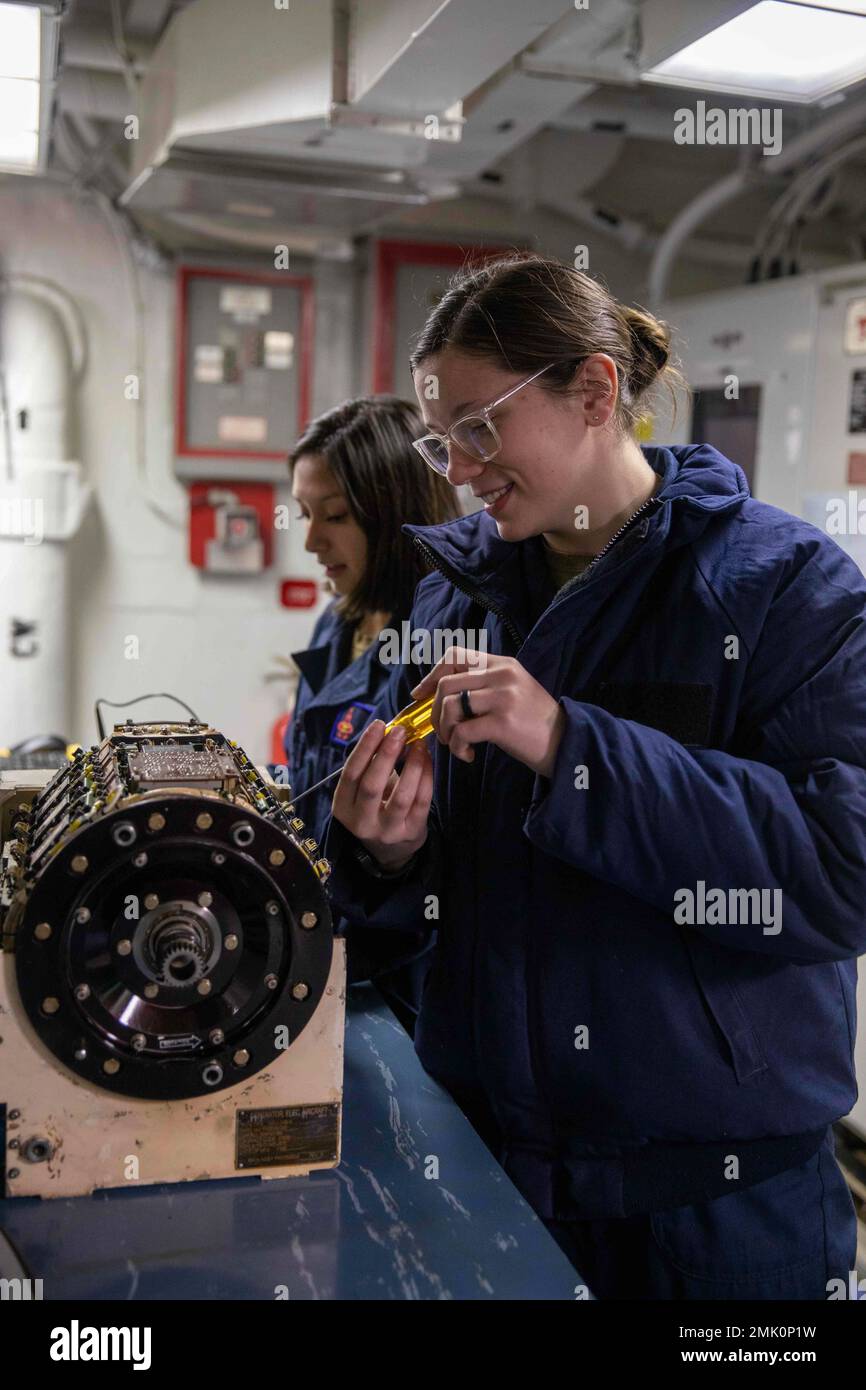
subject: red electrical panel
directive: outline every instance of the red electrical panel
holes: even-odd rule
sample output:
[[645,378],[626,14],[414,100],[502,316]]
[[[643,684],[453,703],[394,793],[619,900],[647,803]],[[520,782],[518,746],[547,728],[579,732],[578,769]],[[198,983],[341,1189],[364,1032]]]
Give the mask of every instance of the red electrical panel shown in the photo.
[[236,476],[263,481],[280,481],[287,476],[287,456],[310,416],[314,311],[312,278],[282,272],[190,266],[178,270],[176,429],[176,473],[183,479],[232,478]]
[[274,487],[265,483],[240,483],[219,480],[211,482],[197,482],[190,485],[190,525],[189,558],[193,565],[210,573],[253,574],[268,568],[271,563],[274,520]]

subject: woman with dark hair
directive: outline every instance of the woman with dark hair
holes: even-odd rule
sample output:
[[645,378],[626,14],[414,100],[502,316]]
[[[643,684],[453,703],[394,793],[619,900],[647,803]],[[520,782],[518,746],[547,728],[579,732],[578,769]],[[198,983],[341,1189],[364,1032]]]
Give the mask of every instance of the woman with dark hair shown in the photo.
[[[411,447],[423,424],[415,408],[399,398],[382,395],[351,400],[321,415],[310,424],[290,455],[293,497],[299,508],[297,519],[306,526],[305,546],[322,565],[334,598],[315,624],[310,647],[293,655],[301,674],[294,711],[285,739],[292,789],[298,795],[336,770],[374,712],[393,668],[381,663],[378,638],[382,628],[397,628],[409,617],[415,588],[429,567],[401,528],[402,523],[431,524],[460,515],[453,491],[425,467]],[[398,961],[418,955],[426,933],[397,931],[385,942],[380,934],[347,928],[349,981],[373,977],[406,1027],[412,1032],[426,961],[401,968]],[[333,780],[304,800],[303,819],[317,841],[323,837],[335,784]]]
[[509,259],[459,277],[429,317],[411,360],[427,431],[415,446],[432,468],[481,498],[484,510],[440,526],[405,528],[435,569],[417,588],[412,628],[486,627],[487,659],[454,647],[430,669],[407,667],[389,692],[391,707],[430,696],[437,742],[404,748],[404,734],[372,721],[346,764],[335,794],[328,843],[332,896],[371,924],[424,922],[424,904],[436,899],[438,936],[414,1039],[421,1062],[459,1100],[597,1296],[604,1298],[837,1298],[855,1264],[856,1227],[851,1199],[834,1155],[832,1125],[856,1099],[852,1052],[856,958],[866,947],[866,586],[857,567],[823,532],[750,496],[742,469],[709,446],[639,447],[633,433],[649,387],[670,375],[668,328],[649,314],[622,305],[589,276],[532,255]]

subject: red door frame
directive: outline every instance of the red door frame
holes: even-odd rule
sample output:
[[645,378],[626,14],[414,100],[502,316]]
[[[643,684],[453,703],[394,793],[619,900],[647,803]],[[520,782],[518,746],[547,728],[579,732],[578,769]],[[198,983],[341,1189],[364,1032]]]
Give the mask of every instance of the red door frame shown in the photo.
[[467,247],[458,244],[389,240],[384,240],[377,243],[375,300],[373,338],[373,392],[391,393],[394,388],[394,364],[396,304],[396,279],[399,268],[406,264],[442,266],[458,269],[472,256],[476,263],[508,254],[514,247],[471,245]]

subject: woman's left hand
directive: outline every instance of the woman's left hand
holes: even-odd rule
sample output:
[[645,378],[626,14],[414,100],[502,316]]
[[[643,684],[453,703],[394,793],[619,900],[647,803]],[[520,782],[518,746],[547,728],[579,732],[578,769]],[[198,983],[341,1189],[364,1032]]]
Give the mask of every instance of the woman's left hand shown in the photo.
[[[491,742],[541,776],[551,777],[565,724],[565,715],[559,704],[525,669],[516,659],[452,646],[435,666],[411,692],[414,700],[424,700],[436,691],[431,717],[439,741],[448,747],[454,756],[468,762],[475,760],[474,743]],[[469,692],[473,718],[467,720],[461,705],[460,693],[463,689]]]

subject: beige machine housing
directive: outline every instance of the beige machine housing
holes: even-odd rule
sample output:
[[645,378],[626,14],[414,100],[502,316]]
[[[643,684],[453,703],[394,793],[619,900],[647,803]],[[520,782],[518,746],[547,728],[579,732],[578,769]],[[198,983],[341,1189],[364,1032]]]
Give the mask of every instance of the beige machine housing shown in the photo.
[[[190,720],[190,725],[121,725],[95,749],[76,753],[77,770],[0,772],[0,1132],[5,1125],[5,1180],[0,1196],[69,1197],[98,1189],[241,1176],[286,1177],[337,1166],[340,1154],[346,968],[344,940],[335,938],[323,884],[330,870],[290,805],[290,793],[214,730]],[[170,1019],[222,1006],[230,1021],[244,955],[255,948],[268,962],[264,993],[255,957],[249,1003],[253,1043],[214,1028],[172,1037]],[[101,882],[119,878],[114,898],[134,884],[134,875],[150,875],[149,907],[126,928]],[[47,999],[24,999],[45,950],[54,951],[56,985]],[[179,1095],[146,1094],[150,1075],[191,1075]],[[194,863],[210,864],[220,864],[208,891],[188,888],[204,881]],[[240,899],[247,880],[263,895],[255,909]],[[189,1052],[177,1062],[156,1049],[176,1044]],[[127,1013],[146,1021],[130,1040]],[[75,808],[73,817],[61,814],[64,798]]]
[[[6,1195],[51,1197],[84,1195],[96,1189],[232,1177],[254,1173],[265,1179],[302,1175],[313,1170],[334,1167],[339,1161],[345,991],[345,942],[337,938],[326,992],[310,1024],[288,1050],[264,1071],[224,1092],[183,1100],[160,1102],[115,1096],[66,1072],[38,1038],[21,1006],[14,977],[14,962],[7,953],[0,954],[0,1028],[0,1089],[6,1108],[7,1169]],[[53,1148],[47,1160],[27,1161],[27,1145],[45,1135]],[[324,1157],[321,1139],[328,1133],[336,1135],[330,1156]],[[290,1150],[291,1162],[272,1161]],[[252,1148],[258,1148],[262,1161],[254,1162]]]

